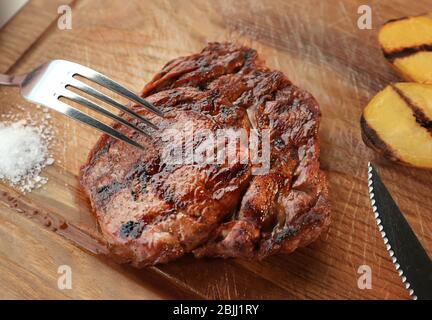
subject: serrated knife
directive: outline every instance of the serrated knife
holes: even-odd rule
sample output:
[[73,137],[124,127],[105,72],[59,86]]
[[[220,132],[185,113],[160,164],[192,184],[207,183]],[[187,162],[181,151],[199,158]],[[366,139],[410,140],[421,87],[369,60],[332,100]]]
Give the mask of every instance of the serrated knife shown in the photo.
[[370,162],[368,164],[368,182],[371,204],[375,219],[387,250],[404,285],[413,299],[432,300],[432,262],[411,228],[401,212]]

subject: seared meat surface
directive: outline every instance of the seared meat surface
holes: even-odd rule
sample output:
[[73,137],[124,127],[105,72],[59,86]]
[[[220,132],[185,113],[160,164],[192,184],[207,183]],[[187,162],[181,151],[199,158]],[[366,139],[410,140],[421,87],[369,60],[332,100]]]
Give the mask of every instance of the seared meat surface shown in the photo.
[[[230,43],[210,43],[201,53],[176,59],[168,63],[143,90],[141,95],[166,113],[162,119],[134,105],[132,109],[152,120],[160,129],[151,131],[152,137],[139,136],[127,128],[116,125],[116,128],[145,146],[145,152],[104,135],[99,139],[81,170],[81,184],[88,195],[103,234],[117,257],[138,267],[167,262],[192,251],[197,257],[208,256],[254,258],[260,259],[276,253],[288,253],[315,240],[330,222],[328,196],[324,174],[319,169],[319,130],[320,114],[319,107],[311,95],[293,85],[281,72],[269,70],[259,59],[255,50]],[[202,150],[207,140],[198,138],[223,129],[244,130],[248,133],[268,131],[270,139],[269,170],[259,174],[253,173],[257,166],[247,155],[245,161],[226,161],[222,163],[193,161],[187,153],[179,163],[166,163],[163,153],[178,146],[179,140],[169,138],[173,132],[191,132],[194,138],[180,140],[184,150]],[[248,153],[248,146],[241,141],[235,146],[235,154],[239,160]]]

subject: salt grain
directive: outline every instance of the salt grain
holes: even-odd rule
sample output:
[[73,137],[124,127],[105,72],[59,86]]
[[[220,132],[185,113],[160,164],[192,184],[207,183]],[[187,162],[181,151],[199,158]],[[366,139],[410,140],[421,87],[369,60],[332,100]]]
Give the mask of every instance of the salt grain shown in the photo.
[[0,179],[7,182],[14,187],[25,193],[42,186],[49,180],[41,175],[43,168],[54,163],[54,160],[49,152],[49,141],[52,139],[53,133],[51,126],[47,123],[38,122],[33,115],[28,114],[24,119],[18,119],[17,115],[11,113],[2,116],[8,120],[0,123]]

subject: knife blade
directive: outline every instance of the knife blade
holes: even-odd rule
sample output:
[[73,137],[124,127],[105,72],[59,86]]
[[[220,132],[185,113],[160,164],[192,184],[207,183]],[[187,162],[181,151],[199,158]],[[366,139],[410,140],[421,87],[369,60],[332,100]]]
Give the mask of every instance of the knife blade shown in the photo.
[[372,210],[383,241],[402,282],[409,293],[412,299],[432,300],[432,263],[429,257],[406,220],[370,162],[368,164],[368,184]]

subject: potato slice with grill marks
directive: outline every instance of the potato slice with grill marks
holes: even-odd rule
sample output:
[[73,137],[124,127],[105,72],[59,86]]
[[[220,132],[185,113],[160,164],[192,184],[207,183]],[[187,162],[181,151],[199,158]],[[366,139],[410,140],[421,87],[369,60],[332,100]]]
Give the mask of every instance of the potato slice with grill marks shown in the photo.
[[365,143],[380,154],[391,160],[400,162],[409,165],[422,168],[432,168],[432,85],[413,83],[397,83],[386,87],[373,98],[364,110],[361,119],[362,136]]
[[407,17],[389,21],[381,28],[378,38],[385,57],[405,80],[423,83],[428,83],[432,84],[432,14],[430,13],[425,15],[413,17]]

